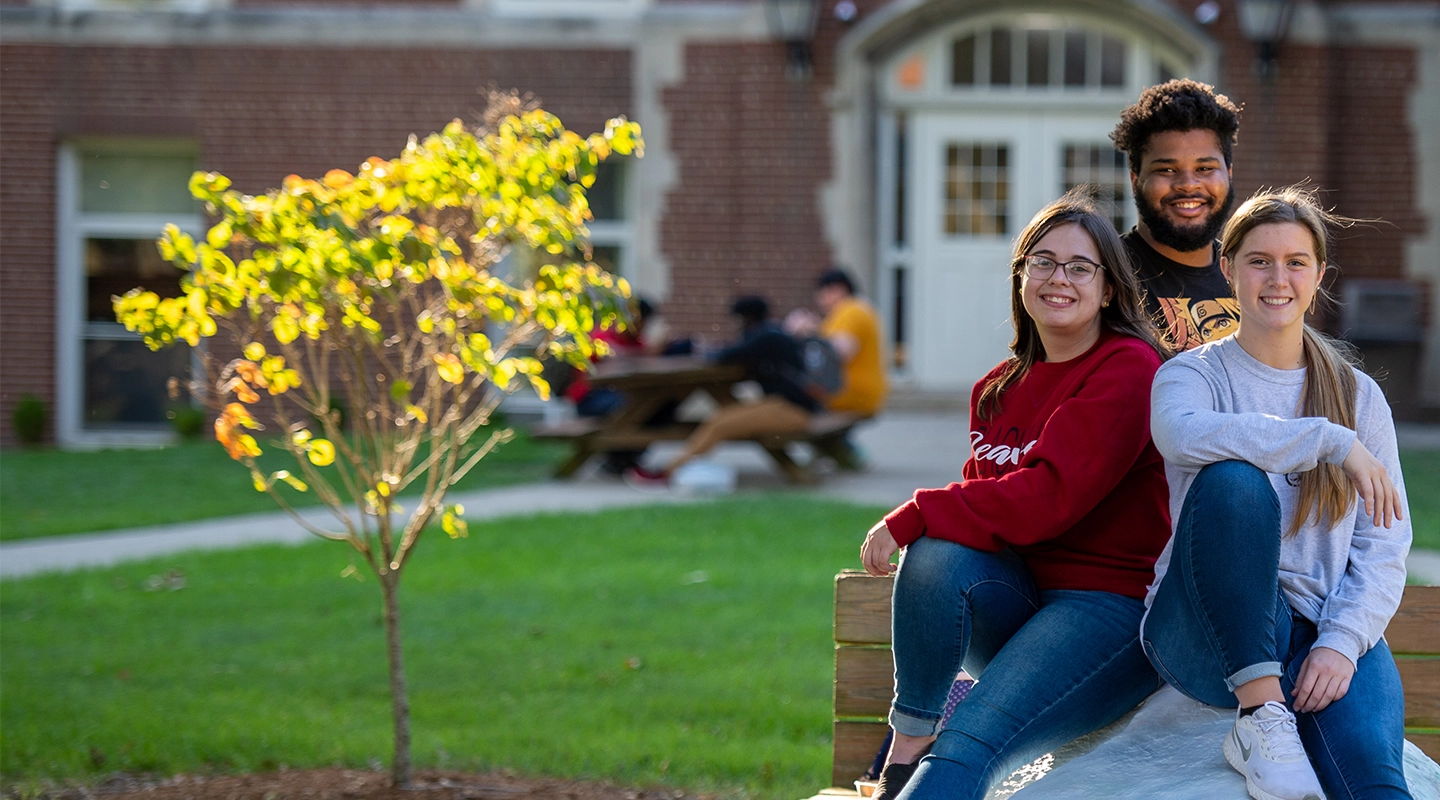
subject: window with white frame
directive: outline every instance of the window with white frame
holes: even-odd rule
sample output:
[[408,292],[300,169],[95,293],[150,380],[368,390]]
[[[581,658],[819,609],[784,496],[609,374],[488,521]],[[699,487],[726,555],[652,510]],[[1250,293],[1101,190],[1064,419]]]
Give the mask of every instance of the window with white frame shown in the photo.
[[191,369],[192,350],[181,343],[152,353],[137,336],[115,321],[111,298],[138,286],[165,296],[179,296],[181,271],[161,258],[154,243],[166,224],[175,224],[195,236],[204,225],[197,202],[189,195],[188,181],[198,162],[194,147],[182,142],[126,141],[92,141],[66,143],[60,153],[58,257],[58,420],[61,443],[78,445],[144,443],[169,436],[167,382],[173,377],[186,379]]
[[613,157],[597,164],[596,180],[586,194],[593,218],[589,225],[594,262],[607,271],[622,276],[632,276],[634,271],[628,261],[631,237],[630,215],[627,208],[627,176],[628,160]]
[[1099,206],[1110,218],[1118,231],[1122,232],[1128,228],[1130,182],[1124,154],[1119,152],[1109,143],[1092,143],[1077,142],[1062,144],[1062,170],[1060,190],[1062,194],[1077,186],[1089,186]]

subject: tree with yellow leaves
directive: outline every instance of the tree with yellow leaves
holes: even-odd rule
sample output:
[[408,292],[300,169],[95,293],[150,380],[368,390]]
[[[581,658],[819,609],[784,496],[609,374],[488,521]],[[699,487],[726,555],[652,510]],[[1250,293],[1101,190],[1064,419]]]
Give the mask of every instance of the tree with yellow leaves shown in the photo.
[[[462,507],[445,503],[447,490],[512,433],[487,426],[502,397],[524,383],[546,398],[540,358],[549,356],[583,368],[604,344],[590,337],[597,325],[624,324],[627,285],[587,260],[587,196],[600,159],[642,152],[638,125],[619,117],[588,138],[566,130],[557,118],[508,94],[493,94],[485,125],[473,131],[457,121],[420,141],[413,137],[397,159],[370,158],[354,174],[334,169],[318,181],[289,176],[280,187],[257,197],[241,194],[221,174],[196,172],[189,188],[217,221],[200,242],[170,225],[157,243],[163,256],[184,270],[180,296],[167,299],[137,288],[113,300],[117,318],[154,349],[182,340],[193,346],[227,328],[242,355],[223,364],[201,351],[206,373],[189,381],[190,392],[216,408],[215,436],[231,456],[250,470],[256,490],[266,492],[313,534],[353,546],[382,589],[395,736],[394,783],[411,784],[409,715],[398,603],[400,577],[424,531],[437,520],[451,538],[467,535]],[[277,445],[295,456],[297,471],[260,472],[259,415],[269,419]],[[279,487],[314,492],[336,519],[331,530],[297,516]],[[544,253],[544,264],[522,279],[505,280],[493,270],[511,248]],[[352,430],[344,432],[331,400],[342,394],[352,412]],[[400,491],[421,486],[409,514],[396,502]],[[264,400],[268,414],[251,413]]]

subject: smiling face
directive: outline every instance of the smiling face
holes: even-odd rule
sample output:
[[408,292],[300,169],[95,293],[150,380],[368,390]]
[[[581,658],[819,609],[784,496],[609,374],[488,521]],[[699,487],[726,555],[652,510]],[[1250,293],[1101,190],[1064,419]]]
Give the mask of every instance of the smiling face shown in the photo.
[[1202,253],[1208,261],[1211,246],[1233,207],[1230,174],[1217,134],[1207,129],[1184,131],[1166,131],[1153,135],[1144,146],[1138,171],[1130,176],[1142,228],[1155,243],[1180,253]]
[[1242,337],[1252,339],[1259,336],[1300,337],[1306,313],[1318,289],[1325,267],[1316,254],[1315,241],[1308,229],[1294,222],[1277,222],[1257,226],[1246,235],[1234,252],[1233,260],[1222,257],[1221,268],[1233,287],[1240,310]]
[[[1021,265],[1021,296],[1023,307],[1035,324],[1049,361],[1067,360],[1082,353],[1098,339],[1101,325],[1100,313],[1102,303],[1108,302],[1113,292],[1102,268],[1087,284],[1072,284],[1063,268],[1056,268],[1048,278],[1041,280],[1031,278]],[[1044,256],[1060,264],[1083,260],[1103,267],[1099,250],[1091,236],[1079,225],[1069,222],[1049,230],[1026,254]]]

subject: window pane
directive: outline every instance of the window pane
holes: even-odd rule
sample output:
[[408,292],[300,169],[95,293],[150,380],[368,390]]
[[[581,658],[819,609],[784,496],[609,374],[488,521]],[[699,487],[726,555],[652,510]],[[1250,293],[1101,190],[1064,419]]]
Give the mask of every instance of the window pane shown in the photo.
[[1178,77],[1166,64],[1162,63],[1157,67],[1157,84],[1165,83]]
[[892,367],[903,368],[907,362],[906,332],[908,323],[906,317],[907,308],[906,303],[907,284],[906,279],[906,269],[902,266],[898,266],[893,269],[892,348]]
[[1083,87],[1086,83],[1086,46],[1088,37],[1086,32],[1082,30],[1067,30],[1064,35],[1064,84],[1068,87]]
[[1032,30],[1026,32],[1027,48],[1027,75],[1026,82],[1028,86],[1047,86],[1050,82],[1050,32],[1045,30]]
[[110,298],[138,287],[153,291],[163,297],[175,297],[181,294],[179,283],[182,271],[162,259],[153,239],[108,239],[98,238],[85,240],[86,295],[86,321],[116,322]]
[[1004,235],[1008,228],[1008,148],[1002,144],[952,144],[947,146],[946,157],[947,171],[945,183],[944,230],[948,235]]
[[1126,45],[1124,41],[1111,36],[1101,36],[1101,86],[1106,87],[1123,87],[1125,82],[1124,78],[1126,55]]
[[903,113],[898,113],[896,118],[895,189],[894,243],[897,247],[905,245],[907,233],[907,209],[906,205],[908,166],[907,150],[908,152],[907,116]]
[[188,182],[197,165],[193,156],[115,154],[109,153],[84,153],[81,157],[81,211],[107,213],[159,213],[196,214],[199,206],[189,193]]
[[974,33],[954,41],[952,48],[952,85],[970,86],[975,84],[975,59],[976,39]]
[[1011,31],[1007,28],[997,28],[991,31],[990,82],[992,86],[1008,86],[1012,83],[1011,54]]
[[1109,216],[1118,231],[1123,231],[1125,226],[1124,216],[1129,182],[1124,156],[1107,143],[1101,144],[1079,143],[1063,145],[1062,157],[1063,169],[1061,193],[1080,185],[1091,185],[1094,189],[1094,195],[1101,210]]
[[596,165],[596,181],[587,192],[587,199],[595,220],[624,220],[624,202],[625,170],[623,160],[607,160]]
[[190,348],[182,344],[151,352],[139,339],[125,340],[93,339],[84,341],[85,372],[84,411],[86,427],[166,426],[167,382],[172,376],[185,380],[189,377]]

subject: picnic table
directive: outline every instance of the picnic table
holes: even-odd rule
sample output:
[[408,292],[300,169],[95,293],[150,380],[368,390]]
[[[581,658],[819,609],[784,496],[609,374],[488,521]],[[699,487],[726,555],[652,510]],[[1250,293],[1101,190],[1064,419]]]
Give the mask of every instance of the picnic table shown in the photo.
[[[659,411],[682,403],[696,392],[702,392],[722,406],[740,402],[734,392],[736,386],[752,377],[744,366],[721,364],[698,356],[642,357],[617,357],[598,363],[588,377],[591,386],[621,391],[627,400],[612,414],[603,418],[583,418],[539,426],[531,433],[535,439],[570,442],[575,449],[570,457],[556,468],[555,477],[570,477],[594,455],[611,450],[641,450],[658,441],[686,440],[699,424],[675,421],[649,424]],[[815,413],[807,430],[788,434],[772,434],[751,438],[767,452],[791,482],[812,483],[815,475],[788,455],[786,444],[804,440],[845,468],[857,467],[844,441],[845,434],[863,418],[856,414]]]

